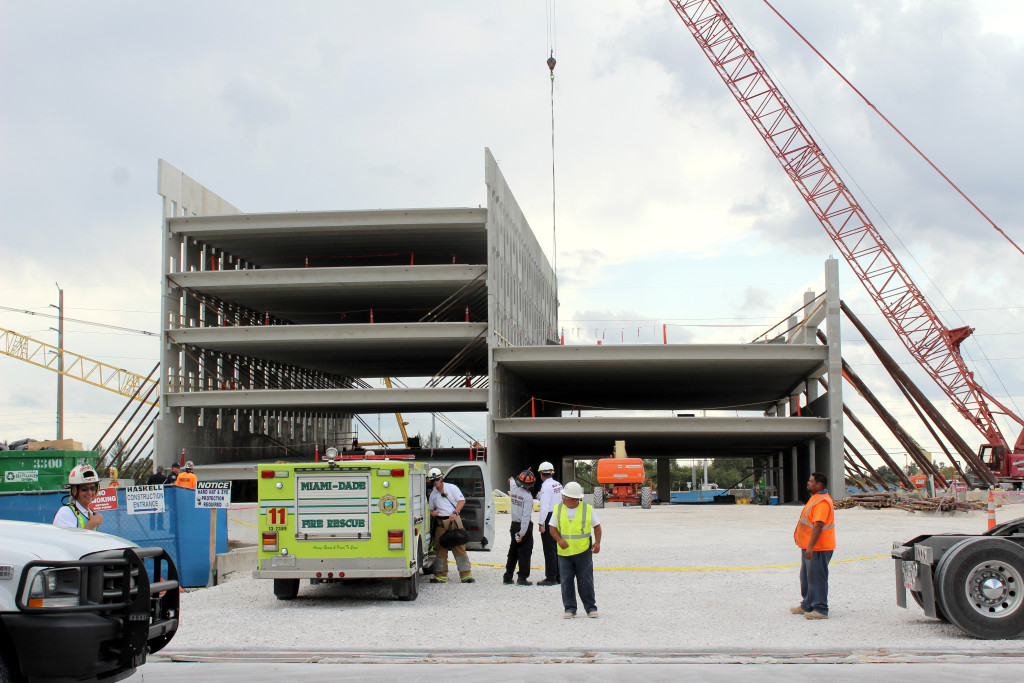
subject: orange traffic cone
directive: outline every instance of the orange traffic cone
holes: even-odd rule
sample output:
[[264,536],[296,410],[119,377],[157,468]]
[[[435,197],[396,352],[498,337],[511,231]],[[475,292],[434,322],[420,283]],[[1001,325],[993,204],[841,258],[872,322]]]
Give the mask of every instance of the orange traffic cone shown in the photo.
[[996,526],[995,507],[995,503],[992,489],[989,489],[989,493],[987,510],[988,526],[989,531]]

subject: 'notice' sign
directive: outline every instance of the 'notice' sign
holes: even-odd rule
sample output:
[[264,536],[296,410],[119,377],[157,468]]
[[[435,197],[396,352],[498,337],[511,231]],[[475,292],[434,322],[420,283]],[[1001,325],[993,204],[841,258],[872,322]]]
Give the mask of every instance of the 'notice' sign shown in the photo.
[[147,485],[141,486],[125,487],[127,513],[131,515],[165,513],[164,490],[164,485]]
[[230,497],[231,481],[203,481],[197,482],[195,494],[195,508],[230,508]]

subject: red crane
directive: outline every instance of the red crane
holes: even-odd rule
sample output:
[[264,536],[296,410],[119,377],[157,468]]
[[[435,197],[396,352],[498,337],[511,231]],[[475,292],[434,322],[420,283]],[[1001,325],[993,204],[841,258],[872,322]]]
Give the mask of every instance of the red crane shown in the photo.
[[[897,334],[910,353],[947,394],[960,414],[980,431],[985,441],[979,454],[995,477],[1013,482],[1019,487],[1024,479],[1024,429],[1011,448],[995,421],[994,414],[1002,414],[1024,427],[1024,421],[985,390],[967,368],[958,347],[975,329],[968,327],[946,328],[770,77],[717,0],[669,0],[704,53]],[[982,472],[978,474],[992,485],[996,481]]]

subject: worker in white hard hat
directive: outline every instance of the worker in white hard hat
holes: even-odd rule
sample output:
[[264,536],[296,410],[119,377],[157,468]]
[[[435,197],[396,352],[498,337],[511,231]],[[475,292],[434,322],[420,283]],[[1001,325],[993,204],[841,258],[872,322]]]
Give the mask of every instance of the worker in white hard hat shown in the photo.
[[545,561],[545,578],[536,584],[540,586],[551,586],[560,584],[558,557],[556,544],[549,531],[549,524],[555,507],[561,500],[562,485],[554,477],[554,468],[551,462],[545,461],[540,464],[538,471],[542,481],[541,489],[538,494],[539,510],[539,521],[538,525]]
[[576,593],[578,589],[587,617],[598,618],[598,613],[595,596],[593,570],[593,554],[599,553],[602,534],[599,521],[592,506],[583,502],[584,493],[581,485],[574,481],[567,483],[561,492],[562,503],[556,506],[549,529],[558,547],[558,558],[561,580],[561,591],[564,610],[563,617],[569,619],[576,617],[577,607]]
[[[460,489],[454,484],[444,482],[443,474],[436,466],[428,471],[427,482],[432,487],[428,498],[430,514],[433,519],[432,537],[435,548],[434,574],[430,583],[448,583],[448,550],[454,556],[461,583],[475,583],[471,569],[471,564],[465,546],[468,536],[464,528],[460,513],[465,504],[465,498]],[[461,543],[448,541],[444,541],[444,536],[449,535],[461,538]]]
[[68,500],[62,505],[53,518],[52,524],[63,527],[87,529],[96,529],[102,524],[103,520],[102,514],[90,510],[90,506],[96,495],[98,488],[99,478],[94,468],[86,463],[73,468],[69,474],[68,483],[64,486],[69,489]]

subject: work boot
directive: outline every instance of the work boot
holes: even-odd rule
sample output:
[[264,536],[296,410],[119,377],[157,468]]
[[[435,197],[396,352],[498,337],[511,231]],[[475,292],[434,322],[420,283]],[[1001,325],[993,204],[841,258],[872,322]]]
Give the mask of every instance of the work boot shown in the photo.
[[[521,578],[516,581],[517,586],[518,585],[523,586],[533,586],[532,582],[526,579]],[[506,583],[512,583],[511,581],[507,581]]]
[[471,584],[475,583],[475,579],[471,576],[461,579],[461,583],[466,584]]
[[439,578],[435,576],[430,579],[429,583],[435,584],[446,583],[447,583],[447,578]]
[[550,586],[559,585],[558,582],[547,578],[537,583],[538,586]]
[[511,585],[514,583],[512,577],[510,576],[503,576],[503,584],[507,585]]
[[803,609],[801,605],[797,605],[790,608],[790,612],[797,615],[804,614],[808,612],[807,610]]
[[593,611],[587,613],[588,618],[598,618],[599,614],[597,610],[593,610]]
[[803,616],[807,619],[821,620],[829,618],[828,615],[817,611],[810,612],[806,612]]
[[572,619],[576,616],[575,612],[567,611],[563,613],[563,619]]

